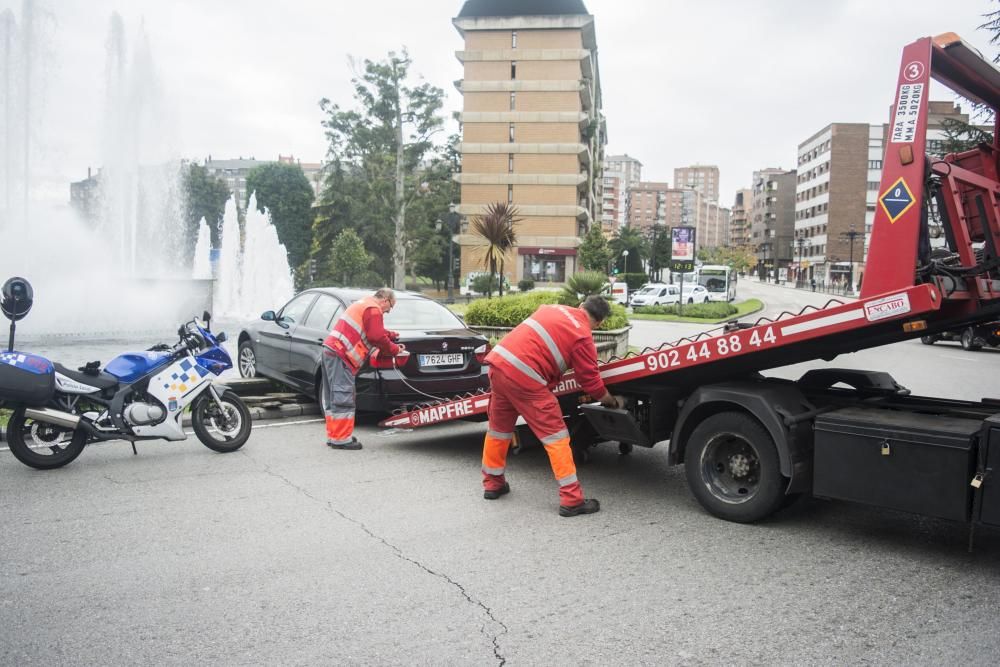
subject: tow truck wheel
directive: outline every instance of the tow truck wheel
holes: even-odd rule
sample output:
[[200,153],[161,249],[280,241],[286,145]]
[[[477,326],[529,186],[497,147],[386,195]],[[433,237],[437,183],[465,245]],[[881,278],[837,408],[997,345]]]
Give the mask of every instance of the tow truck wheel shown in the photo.
[[768,516],[781,507],[787,480],[782,476],[775,444],[765,429],[751,416],[738,412],[724,412],[709,417],[695,428],[688,441],[685,456],[685,467],[688,484],[698,501],[709,513],[726,520],[743,523],[755,522]]
[[937,336],[931,335],[927,335],[920,338],[921,343],[928,345],[933,345],[937,340]]
[[976,351],[982,349],[982,344],[977,339],[974,331],[972,327],[968,327],[962,332],[960,341],[962,348],[968,351]]

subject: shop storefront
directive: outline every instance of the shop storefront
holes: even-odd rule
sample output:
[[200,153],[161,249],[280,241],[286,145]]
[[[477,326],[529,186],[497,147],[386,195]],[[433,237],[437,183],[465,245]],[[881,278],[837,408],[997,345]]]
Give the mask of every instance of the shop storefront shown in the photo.
[[564,283],[567,275],[571,275],[575,269],[576,248],[519,247],[518,252],[520,260],[520,274],[519,279],[529,279],[539,283]]

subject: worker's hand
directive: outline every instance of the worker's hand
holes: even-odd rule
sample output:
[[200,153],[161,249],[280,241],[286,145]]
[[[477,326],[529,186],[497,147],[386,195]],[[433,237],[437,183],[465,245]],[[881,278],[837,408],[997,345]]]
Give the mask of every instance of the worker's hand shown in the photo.
[[397,355],[405,351],[405,349],[406,349],[404,344],[397,344]]
[[616,408],[616,409],[621,407],[618,399],[609,392],[607,392],[604,397],[600,400],[600,404],[605,407],[610,408]]
[[398,340],[400,336],[401,335],[397,332],[393,331],[389,331],[387,330],[386,332],[389,339],[394,342]]

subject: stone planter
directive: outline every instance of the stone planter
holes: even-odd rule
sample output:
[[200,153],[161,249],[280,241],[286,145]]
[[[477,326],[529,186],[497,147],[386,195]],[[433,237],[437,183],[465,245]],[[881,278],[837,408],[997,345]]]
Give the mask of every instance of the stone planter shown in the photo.
[[[605,361],[613,356],[621,358],[627,354],[630,325],[620,329],[595,331],[593,335],[598,352],[599,359]],[[466,325],[471,329],[483,335],[491,340],[495,338],[499,341],[505,335],[512,330],[512,327],[502,327]]]

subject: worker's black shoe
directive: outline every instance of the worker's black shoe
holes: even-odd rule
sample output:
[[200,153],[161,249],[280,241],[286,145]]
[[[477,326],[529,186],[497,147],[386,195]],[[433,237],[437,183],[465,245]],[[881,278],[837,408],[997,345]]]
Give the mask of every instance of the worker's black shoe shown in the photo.
[[485,490],[483,495],[485,499],[493,500],[498,498],[501,496],[510,492],[510,488],[509,483],[505,482],[503,486],[499,489],[495,490]]
[[559,511],[560,516],[567,517],[576,516],[582,514],[589,514],[597,512],[600,510],[600,504],[598,500],[594,499],[587,499],[582,503],[575,506],[560,506]]
[[326,445],[333,449],[348,450],[358,450],[362,449],[363,445],[357,438],[352,436],[352,440],[350,442],[338,444],[328,440]]

